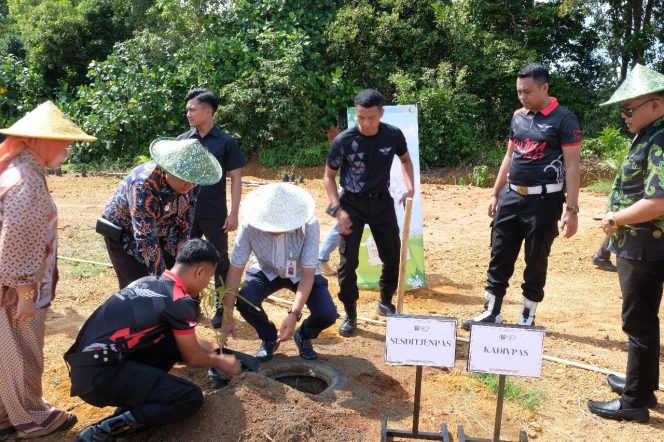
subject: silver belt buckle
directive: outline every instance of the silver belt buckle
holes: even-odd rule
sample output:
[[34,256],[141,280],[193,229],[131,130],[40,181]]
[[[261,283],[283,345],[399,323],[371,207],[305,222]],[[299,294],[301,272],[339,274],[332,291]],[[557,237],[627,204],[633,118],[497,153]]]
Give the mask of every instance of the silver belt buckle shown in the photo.
[[518,193],[521,195],[529,195],[529,191],[528,187],[524,186],[521,186],[517,185],[516,188],[517,193]]

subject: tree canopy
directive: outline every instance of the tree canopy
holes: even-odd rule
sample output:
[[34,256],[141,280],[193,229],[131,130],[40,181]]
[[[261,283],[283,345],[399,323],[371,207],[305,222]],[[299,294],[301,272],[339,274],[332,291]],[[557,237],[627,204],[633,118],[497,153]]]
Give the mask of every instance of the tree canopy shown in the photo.
[[45,98],[53,99],[100,141],[92,144],[80,143],[75,150],[74,161],[127,163],[146,153],[150,140],[160,136],[173,136],[186,130],[183,96],[193,87],[209,87],[220,95],[222,103],[216,115],[219,124],[240,139],[243,150],[271,167],[282,164],[321,165],[329,145],[325,134],[331,126],[346,127],[345,110],[358,90],[370,86],[383,92],[391,103],[416,103],[420,111],[420,153],[425,165],[453,165],[475,162],[496,163],[501,157],[510,118],[518,103],[514,88],[516,70],[534,60],[548,65],[552,74],[550,92],[580,116],[587,137],[597,136],[605,127],[619,124],[618,111],[596,108],[636,62],[664,69],[664,6],[655,0],[561,0],[553,1],[513,0],[497,2],[478,0],[221,0],[0,0],[0,124],[6,125]]

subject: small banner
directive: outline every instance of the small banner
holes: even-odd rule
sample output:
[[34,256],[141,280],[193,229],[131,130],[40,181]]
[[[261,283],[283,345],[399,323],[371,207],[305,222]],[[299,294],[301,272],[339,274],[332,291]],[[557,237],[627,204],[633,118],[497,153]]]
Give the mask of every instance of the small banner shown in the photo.
[[[396,106],[384,106],[384,115],[381,121],[400,128],[406,139],[408,150],[414,166],[414,194],[409,237],[406,273],[406,288],[422,288],[427,286],[424,264],[422,205],[420,193],[420,178],[418,116],[417,105],[400,105]],[[357,269],[357,283],[359,288],[378,288],[382,265],[375,242],[372,235],[368,224],[364,229],[359,252],[359,265]],[[402,195],[407,191],[399,158],[395,155],[391,169],[389,190],[395,202],[395,208],[400,229],[403,229],[405,210],[404,206],[398,202]],[[355,108],[347,108],[348,126],[352,127],[356,125]]]

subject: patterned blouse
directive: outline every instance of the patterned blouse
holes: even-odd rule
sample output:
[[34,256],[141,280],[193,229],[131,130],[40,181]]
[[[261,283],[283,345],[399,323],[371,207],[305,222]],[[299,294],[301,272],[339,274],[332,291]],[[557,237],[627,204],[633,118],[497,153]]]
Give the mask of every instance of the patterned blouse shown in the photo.
[[167,184],[165,171],[151,161],[143,164],[132,170],[122,182],[115,194],[106,205],[103,215],[104,218],[123,228],[123,246],[126,253],[146,265],[151,275],[161,275],[165,269],[164,252],[175,258],[178,244],[189,239],[193,222],[195,203],[200,187],[196,186],[186,194],[178,194]]
[[28,150],[23,152],[11,160],[0,176],[0,292],[2,306],[12,305],[17,302],[16,292],[11,287],[35,284],[37,289],[36,308],[48,306],[53,298],[57,279],[56,257],[57,249],[57,210],[48,190],[43,168]]

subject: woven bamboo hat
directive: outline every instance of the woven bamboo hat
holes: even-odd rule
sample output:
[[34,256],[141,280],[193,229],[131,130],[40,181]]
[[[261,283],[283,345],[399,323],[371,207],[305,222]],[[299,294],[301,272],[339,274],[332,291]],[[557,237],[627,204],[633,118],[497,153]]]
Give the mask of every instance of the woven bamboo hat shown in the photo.
[[623,82],[613,94],[609,100],[599,105],[602,106],[621,102],[630,99],[659,92],[664,90],[664,75],[661,74],[640,64],[636,64],[632,70],[627,76]]
[[242,207],[245,221],[253,227],[266,232],[280,233],[294,230],[301,227],[314,216],[315,203],[313,197],[305,190],[293,184],[285,183],[274,183],[265,185],[251,192],[244,198]]
[[149,149],[152,159],[162,168],[167,172],[185,181],[199,185],[210,185],[218,183],[224,174],[221,166],[217,159],[209,152],[204,147],[197,139],[189,139],[179,140],[171,138],[159,138],[152,142]]
[[10,128],[0,129],[0,133],[5,135],[21,137],[64,140],[81,141],[96,141],[97,138],[89,135],[84,132],[71,121],[65,114],[60,111],[54,103],[49,100],[41,104],[17,121]]

